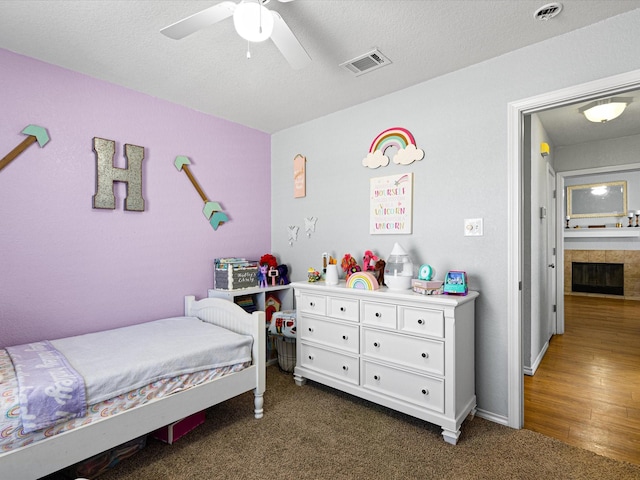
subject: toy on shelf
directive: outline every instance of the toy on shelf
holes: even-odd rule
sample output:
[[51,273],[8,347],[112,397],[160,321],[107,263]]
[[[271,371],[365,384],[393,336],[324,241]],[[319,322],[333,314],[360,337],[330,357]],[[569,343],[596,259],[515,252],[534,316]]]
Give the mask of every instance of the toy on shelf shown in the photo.
[[443,292],[449,294],[466,295],[468,292],[467,274],[463,271],[449,271],[446,276],[444,281]]
[[265,254],[261,256],[259,263],[261,265],[266,265],[270,268],[277,268],[278,263],[276,257],[270,254]]
[[288,268],[286,264],[282,264],[277,266],[278,276],[278,284],[281,285],[288,285],[290,282],[288,275]]
[[380,259],[376,261],[374,268],[374,273],[378,282],[379,286],[385,286],[386,284],[385,285],[384,273],[386,264],[385,260],[381,259]]
[[428,281],[432,280],[435,274],[435,271],[432,266],[427,264],[424,264],[420,266],[418,273],[418,279]]
[[258,286],[262,288],[267,287],[267,277],[268,267],[265,263],[265,265],[261,265],[259,266],[258,277]]
[[348,280],[350,276],[354,273],[362,271],[354,258],[349,254],[345,254],[341,262],[341,267],[345,273],[345,278]]
[[380,260],[372,251],[368,250],[367,249],[364,253],[363,262],[363,271],[375,271],[375,267],[376,263]]
[[308,270],[308,282],[317,282],[321,280],[322,276],[318,271],[311,267]]
[[279,276],[279,272],[277,268],[271,267],[270,267],[267,273],[267,275],[271,280],[271,286],[275,286],[279,283],[277,283],[277,279]]
[[379,284],[377,280],[373,274],[369,272],[355,272],[349,276],[346,285],[349,289],[350,288],[365,290],[375,290],[379,289]]

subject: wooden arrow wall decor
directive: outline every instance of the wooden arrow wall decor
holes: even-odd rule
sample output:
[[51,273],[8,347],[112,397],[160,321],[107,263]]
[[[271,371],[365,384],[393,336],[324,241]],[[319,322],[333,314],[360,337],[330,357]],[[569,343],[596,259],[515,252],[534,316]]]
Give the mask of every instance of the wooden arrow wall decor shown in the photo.
[[31,145],[37,141],[41,148],[49,142],[49,137],[45,128],[35,125],[28,125],[21,133],[28,135],[25,139],[3,158],[0,161],[0,171],[5,167],[25,150]]
[[178,171],[184,171],[187,176],[205,204],[203,209],[203,213],[215,231],[222,224],[228,220],[227,215],[223,212],[221,207],[218,202],[213,202],[209,200],[191,172],[189,167],[190,162],[187,156],[177,156],[175,160],[174,164]]

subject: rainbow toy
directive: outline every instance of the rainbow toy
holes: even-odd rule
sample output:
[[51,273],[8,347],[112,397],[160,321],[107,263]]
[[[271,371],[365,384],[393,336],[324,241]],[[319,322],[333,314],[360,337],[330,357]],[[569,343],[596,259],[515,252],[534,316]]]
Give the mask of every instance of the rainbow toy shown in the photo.
[[399,127],[394,127],[381,132],[373,141],[370,147],[368,156],[362,162],[364,166],[371,168],[377,168],[381,166],[387,166],[389,163],[389,159],[385,154],[386,150],[392,147],[396,147],[398,151],[393,158],[394,163],[399,164],[407,165],[417,160],[421,160],[424,156],[424,151],[417,148],[414,137],[407,129]]
[[355,272],[348,277],[346,284],[347,288],[350,288],[366,290],[375,290],[379,289],[379,284],[377,280],[373,274],[369,272]]

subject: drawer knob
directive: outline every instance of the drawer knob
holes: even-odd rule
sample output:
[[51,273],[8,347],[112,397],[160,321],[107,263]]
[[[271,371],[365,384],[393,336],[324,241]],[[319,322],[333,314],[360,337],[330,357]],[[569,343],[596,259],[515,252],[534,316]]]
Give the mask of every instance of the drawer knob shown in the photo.
[[425,323],[423,319],[418,319],[418,323],[419,325],[423,325]]
[[309,332],[313,332],[314,331],[313,327],[309,327],[308,330]]
[[429,354],[425,352],[424,352],[421,354],[422,358],[426,358],[425,359],[429,358]]
[[378,381],[380,380],[380,376],[378,375],[374,375],[374,380]]
[[379,342],[375,342],[373,343],[374,347],[378,348],[380,347],[380,343]]
[[309,360],[313,360],[313,355],[308,355]]
[[381,318],[382,316],[383,315],[379,312],[376,312],[375,315],[376,318]]
[[344,340],[348,340],[348,336],[347,335],[343,335],[342,338]]
[[347,365],[343,365],[343,367],[342,367],[344,371],[348,371],[348,367],[349,368]]
[[340,307],[340,311],[343,312],[347,311],[346,310],[346,308],[344,307]]
[[309,303],[310,307],[314,307],[315,305],[315,303],[313,302],[311,302]]
[[427,395],[429,395],[429,390],[427,389],[422,389],[422,394]]

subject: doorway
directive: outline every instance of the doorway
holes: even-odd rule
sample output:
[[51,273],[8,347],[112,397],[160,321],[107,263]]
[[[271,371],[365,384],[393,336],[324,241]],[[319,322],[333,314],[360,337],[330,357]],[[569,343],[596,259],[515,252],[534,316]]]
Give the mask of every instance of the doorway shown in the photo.
[[[508,333],[508,425],[514,428],[522,428],[524,423],[523,366],[522,354],[523,324],[523,310],[522,277],[524,257],[523,252],[523,217],[522,208],[524,141],[524,116],[538,111],[612,95],[640,88],[640,70],[534,97],[513,103],[508,105],[508,149],[509,153],[508,172],[508,222],[509,226],[508,239]],[[556,285],[564,285],[563,268],[555,268]],[[557,313],[560,318],[564,309],[563,295],[558,295]],[[557,201],[556,218],[562,218],[563,201]],[[557,244],[558,253],[562,245],[561,239]]]

